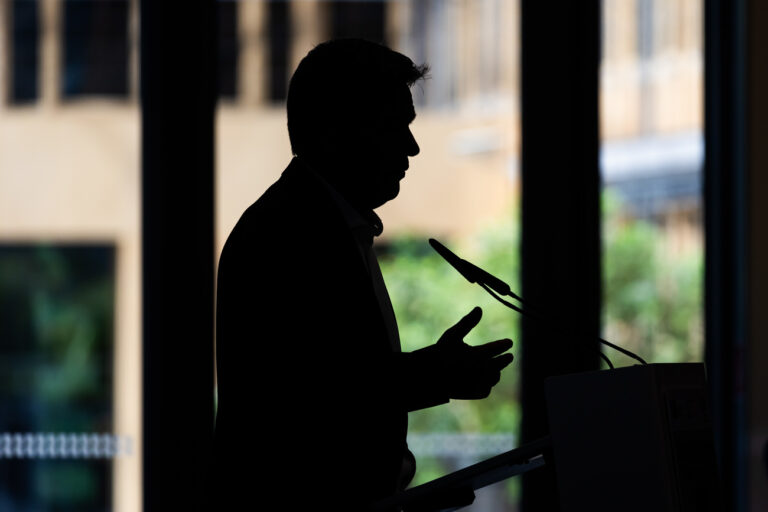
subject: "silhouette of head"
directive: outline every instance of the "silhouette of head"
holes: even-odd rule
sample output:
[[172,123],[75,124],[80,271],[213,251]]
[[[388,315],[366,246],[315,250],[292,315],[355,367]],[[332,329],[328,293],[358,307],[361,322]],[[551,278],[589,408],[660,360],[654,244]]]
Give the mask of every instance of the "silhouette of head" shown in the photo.
[[356,207],[373,209],[398,195],[400,182],[409,166],[408,157],[418,154],[419,148],[408,126],[416,116],[409,87],[425,76],[427,66],[416,66],[409,58],[382,45],[359,39],[342,39],[322,43],[309,52],[300,63],[291,80],[287,97],[288,129],[293,153],[326,178]]

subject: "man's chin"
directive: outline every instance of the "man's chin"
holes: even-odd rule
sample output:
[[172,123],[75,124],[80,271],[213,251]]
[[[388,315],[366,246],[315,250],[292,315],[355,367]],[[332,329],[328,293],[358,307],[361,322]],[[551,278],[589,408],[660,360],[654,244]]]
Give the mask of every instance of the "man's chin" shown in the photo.
[[376,205],[371,208],[373,209],[377,208],[390,201],[396,198],[399,194],[400,190],[399,182],[392,185],[388,191],[379,195],[374,199],[373,203]]

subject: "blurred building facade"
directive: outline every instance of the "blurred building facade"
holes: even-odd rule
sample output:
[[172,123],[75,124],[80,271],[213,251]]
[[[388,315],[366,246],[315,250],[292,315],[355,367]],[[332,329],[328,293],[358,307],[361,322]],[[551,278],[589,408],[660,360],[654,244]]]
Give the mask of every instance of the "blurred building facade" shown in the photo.
[[[387,236],[415,232],[434,236],[466,234],[499,216],[514,214],[520,139],[518,3],[502,0],[283,1],[245,0],[219,3],[219,107],[217,115],[217,254],[240,213],[277,178],[291,157],[283,105],[289,76],[301,58],[317,43],[333,37],[361,36],[380,41],[431,67],[431,78],[413,88],[418,116],[412,127],[423,151],[413,162],[398,200],[381,208]],[[114,259],[113,431],[134,438],[134,455],[113,462],[113,510],[139,511],[141,502],[140,131],[138,72],[138,0],[0,0],[0,243],[4,246],[46,244],[56,247],[74,243],[114,248]],[[699,243],[702,100],[702,9],[700,0],[604,0],[601,94],[604,182],[626,200],[628,215],[647,217]],[[555,146],[558,120],[552,120]]]
[[604,185],[623,200],[627,217],[649,219],[663,228],[670,251],[690,251],[702,248],[702,217],[701,204],[704,155],[703,136],[703,3],[699,0],[603,0],[603,31],[600,104],[602,148],[601,162]]

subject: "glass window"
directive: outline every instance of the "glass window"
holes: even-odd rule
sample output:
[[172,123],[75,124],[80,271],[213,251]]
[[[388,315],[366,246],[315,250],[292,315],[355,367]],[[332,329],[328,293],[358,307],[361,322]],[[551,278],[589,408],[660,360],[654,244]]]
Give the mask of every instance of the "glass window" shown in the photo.
[[337,38],[362,37],[371,41],[384,42],[385,38],[384,32],[385,28],[385,13],[388,7],[387,2],[347,1],[329,1],[330,15],[330,37]]
[[2,365],[0,432],[6,433],[1,451],[4,457],[22,455],[0,465],[5,477],[0,479],[0,500],[6,510],[29,510],[51,508],[62,510],[103,510],[111,508],[112,470],[107,453],[113,449],[101,433],[113,431],[115,264],[114,247],[106,245],[83,245],[11,243],[0,245],[0,345]]
[[10,62],[9,70],[11,75],[9,100],[14,103],[23,103],[35,100],[38,96],[39,27],[38,14],[38,5],[37,1],[21,0],[14,0],[7,5],[10,10],[9,31],[11,35],[10,54],[7,58]]
[[[465,281],[428,246],[427,239],[434,236],[460,255],[493,272],[519,290],[518,223],[519,94],[518,79],[518,3],[496,0],[457,2],[450,0],[405,0],[377,2],[321,1],[236,1],[240,47],[237,81],[242,87],[232,102],[220,103],[217,113],[217,213],[217,255],[242,212],[277,179],[291,159],[284,101],[288,79],[302,57],[317,44],[332,37],[358,37],[383,42],[417,62],[430,64],[430,78],[413,86],[417,117],[411,127],[421,149],[402,183],[400,197],[377,210],[386,228],[375,246],[397,317],[404,351],[414,350],[435,342],[442,332],[479,304],[484,310],[484,318],[466,341],[473,344],[508,337],[518,341],[518,318],[476,286]],[[516,447],[519,418],[518,387],[519,367],[513,362],[488,400],[460,401],[410,415],[409,442],[418,459],[415,485]],[[516,501],[518,480],[480,491],[472,510],[508,510]]]
[[267,3],[268,27],[268,42],[269,62],[267,71],[269,87],[269,100],[278,104],[286,99],[290,75],[292,71],[289,63],[289,55],[291,40],[292,26],[290,16],[290,6],[288,1],[271,0]]
[[601,167],[603,183],[603,274],[604,282],[603,336],[637,353],[650,362],[702,361],[703,357],[703,289],[702,173],[703,167],[703,78],[702,1],[696,0],[604,0],[600,103],[601,113]]
[[220,97],[231,99],[237,95],[237,69],[239,45],[237,30],[237,6],[235,2],[216,2],[218,29],[218,89]]
[[128,92],[128,74],[129,66],[128,33],[129,2],[125,0],[63,0],[64,49],[62,87],[64,96],[68,97],[97,94],[104,95],[125,96]]

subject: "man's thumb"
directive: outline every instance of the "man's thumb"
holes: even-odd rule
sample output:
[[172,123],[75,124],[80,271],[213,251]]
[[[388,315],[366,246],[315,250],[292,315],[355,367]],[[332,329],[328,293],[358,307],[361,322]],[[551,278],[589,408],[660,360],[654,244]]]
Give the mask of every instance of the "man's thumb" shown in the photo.
[[446,331],[439,341],[446,342],[456,343],[461,342],[466,335],[478,324],[482,316],[482,310],[480,307],[476,307],[455,324]]

